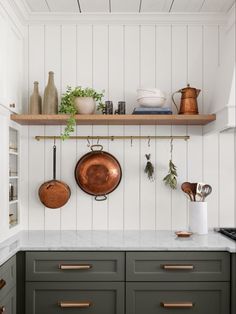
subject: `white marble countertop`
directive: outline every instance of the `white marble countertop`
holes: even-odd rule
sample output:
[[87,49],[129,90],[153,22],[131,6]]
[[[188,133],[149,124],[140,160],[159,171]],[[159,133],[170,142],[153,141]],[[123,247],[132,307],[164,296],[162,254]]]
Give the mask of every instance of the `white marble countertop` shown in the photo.
[[211,232],[207,235],[194,235],[190,238],[177,238],[174,232],[170,231],[84,231],[22,231],[14,236],[0,243],[0,266],[2,264],[19,251],[227,251],[232,253],[236,253],[236,241],[231,240],[224,236],[216,232]]

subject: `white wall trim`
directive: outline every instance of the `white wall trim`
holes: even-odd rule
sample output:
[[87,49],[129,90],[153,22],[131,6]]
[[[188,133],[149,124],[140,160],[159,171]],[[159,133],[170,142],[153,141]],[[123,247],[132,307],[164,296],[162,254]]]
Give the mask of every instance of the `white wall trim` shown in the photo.
[[170,24],[192,24],[197,25],[201,24],[208,25],[221,25],[226,23],[226,14],[208,14],[210,13],[205,14],[193,13],[194,14],[184,13],[158,13],[160,14],[144,13],[141,14],[137,13],[133,14],[125,13],[120,14],[118,13],[97,14],[91,13],[87,14],[79,13],[54,13],[48,12],[43,14],[35,13],[31,13],[27,22],[30,24],[76,24],[133,24],[137,25],[138,24],[146,25],[165,24],[163,25]]

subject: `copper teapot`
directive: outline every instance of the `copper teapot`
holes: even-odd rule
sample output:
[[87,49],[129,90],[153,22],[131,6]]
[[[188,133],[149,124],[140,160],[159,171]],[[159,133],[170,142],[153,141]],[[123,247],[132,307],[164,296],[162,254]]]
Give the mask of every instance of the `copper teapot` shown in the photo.
[[[184,88],[179,90],[172,94],[172,100],[176,107],[178,114],[188,114],[190,115],[194,114],[198,114],[198,110],[197,97],[201,91],[202,90],[191,87],[188,83],[187,87]],[[174,99],[174,95],[177,93],[181,93],[180,109],[178,109],[177,105]]]

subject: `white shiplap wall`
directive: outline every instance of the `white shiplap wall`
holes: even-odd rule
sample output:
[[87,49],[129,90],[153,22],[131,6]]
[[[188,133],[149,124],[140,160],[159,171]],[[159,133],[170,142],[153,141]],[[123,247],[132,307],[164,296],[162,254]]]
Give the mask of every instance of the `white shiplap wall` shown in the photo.
[[[27,69],[26,73],[25,102],[27,104],[33,81],[39,80],[41,93],[47,81],[48,70],[54,70],[56,83],[60,93],[64,92],[67,85],[93,86],[97,90],[106,89],[106,99],[111,99],[116,104],[118,100],[126,100],[130,113],[135,105],[136,90],[138,86],[155,86],[167,92],[169,96],[174,92],[188,83],[203,90],[198,99],[200,112],[208,112],[212,105],[211,100],[214,89],[214,76],[220,61],[220,41],[222,29],[217,25],[79,25],[33,25],[28,27],[28,46],[26,50]],[[73,173],[76,162],[84,153],[88,152],[87,142],[71,140],[57,143],[58,153],[57,176],[70,185],[72,192],[71,199],[64,208],[56,210],[44,208],[38,200],[37,191],[40,184],[52,177],[52,141],[34,141],[34,135],[59,135],[63,129],[59,126],[33,126],[23,127],[22,134],[24,162],[22,172],[23,177],[22,188],[23,193],[22,204],[24,210],[23,227],[31,229],[171,229],[185,228],[188,223],[188,203],[180,189],[173,191],[164,186],[162,180],[167,171],[169,156],[169,141],[152,141],[149,148],[147,142],[134,141],[132,147],[130,141],[102,141],[103,148],[116,156],[120,162],[123,170],[123,178],[120,185],[109,197],[107,202],[97,202],[91,197],[84,193],[76,186]],[[208,199],[209,209],[209,226],[232,225],[235,220],[234,205],[234,134],[211,134],[202,136],[202,126],[78,126],[76,131],[77,135],[138,135],[191,135],[190,142],[174,141],[174,161],[178,167],[179,183],[186,181],[204,181],[213,185],[213,195]],[[144,174],[145,160],[144,154],[150,152],[156,169],[156,180],[150,183]]]

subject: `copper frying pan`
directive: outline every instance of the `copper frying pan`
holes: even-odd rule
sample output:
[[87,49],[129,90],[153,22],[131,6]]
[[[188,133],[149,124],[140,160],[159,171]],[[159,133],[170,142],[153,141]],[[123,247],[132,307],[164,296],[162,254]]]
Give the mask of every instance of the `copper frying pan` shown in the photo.
[[61,207],[65,205],[68,201],[70,197],[71,193],[69,186],[65,183],[56,179],[56,147],[54,143],[53,150],[53,180],[48,181],[42,184],[39,189],[38,193],[40,200],[43,204],[45,206],[52,209],[56,209]]
[[[82,190],[88,194],[95,196],[95,200],[102,201],[107,199],[106,195],[110,193],[115,190],[121,181],[122,173],[121,167],[118,161],[114,156],[107,152],[103,151],[103,145],[91,145],[91,151],[83,156],[77,163],[75,170],[75,179],[78,185]],[[93,149],[96,147],[98,148],[97,150]]]

